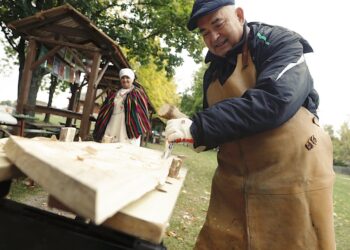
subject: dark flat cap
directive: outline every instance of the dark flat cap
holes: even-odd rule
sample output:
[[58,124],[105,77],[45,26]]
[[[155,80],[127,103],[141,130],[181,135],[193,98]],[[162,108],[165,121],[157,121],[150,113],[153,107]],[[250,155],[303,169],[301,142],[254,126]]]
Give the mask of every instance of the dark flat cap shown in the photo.
[[191,31],[197,28],[197,22],[199,18],[217,10],[222,7],[228,5],[233,5],[235,4],[235,0],[195,0],[190,17],[189,22],[188,20],[187,28]]

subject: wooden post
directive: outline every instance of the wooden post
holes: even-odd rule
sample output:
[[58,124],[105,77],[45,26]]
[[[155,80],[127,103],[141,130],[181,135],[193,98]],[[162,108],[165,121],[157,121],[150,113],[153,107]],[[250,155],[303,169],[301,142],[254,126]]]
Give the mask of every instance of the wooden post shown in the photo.
[[21,80],[20,92],[18,96],[16,112],[19,114],[23,114],[24,110],[24,105],[27,103],[30,86],[32,78],[32,72],[33,72],[31,68],[33,62],[34,62],[36,55],[37,45],[35,41],[36,40],[31,39],[29,42],[25,63]]
[[93,62],[89,76],[87,93],[86,94],[84,103],[83,112],[80,128],[79,134],[80,136],[83,140],[88,136],[90,127],[90,121],[89,119],[93,109],[95,98],[96,91],[96,87],[94,84],[96,81],[98,74],[101,58],[101,54],[96,52],[95,54],[94,52]]
[[[72,83],[70,88],[71,92],[71,98],[69,99],[68,110],[74,111],[77,103],[77,91],[79,88],[78,84],[76,83]],[[72,123],[72,118],[68,118],[67,117],[65,126],[67,127],[71,127]]]
[[71,142],[74,141],[75,134],[76,132],[76,128],[72,127],[63,127],[60,132],[59,141]]

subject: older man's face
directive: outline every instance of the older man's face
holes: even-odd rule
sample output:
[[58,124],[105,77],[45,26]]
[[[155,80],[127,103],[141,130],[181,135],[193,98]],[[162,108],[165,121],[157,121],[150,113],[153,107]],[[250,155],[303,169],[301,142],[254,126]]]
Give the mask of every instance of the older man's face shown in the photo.
[[242,8],[236,8],[233,6],[225,6],[214,12],[202,17],[198,19],[197,25],[203,38],[206,45],[211,52],[215,55],[219,56],[224,57],[227,52],[235,45],[240,41],[243,33],[244,16]]

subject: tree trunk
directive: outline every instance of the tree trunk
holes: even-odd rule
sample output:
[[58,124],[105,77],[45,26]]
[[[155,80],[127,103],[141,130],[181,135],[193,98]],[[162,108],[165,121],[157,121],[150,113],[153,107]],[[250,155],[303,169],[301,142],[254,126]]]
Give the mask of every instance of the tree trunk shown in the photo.
[[[56,88],[58,85],[58,78],[55,76],[51,74],[51,83],[49,89],[49,94],[48,103],[47,107],[51,107],[52,105],[53,98]],[[50,119],[50,114],[48,113],[45,114],[44,122],[48,123]]]
[[45,69],[41,67],[39,67],[35,70],[34,70],[30,87],[29,95],[27,104],[28,104],[30,108],[26,113],[31,116],[34,116],[35,114],[35,108],[37,96],[38,91],[41,84],[41,81],[46,72],[47,73]]

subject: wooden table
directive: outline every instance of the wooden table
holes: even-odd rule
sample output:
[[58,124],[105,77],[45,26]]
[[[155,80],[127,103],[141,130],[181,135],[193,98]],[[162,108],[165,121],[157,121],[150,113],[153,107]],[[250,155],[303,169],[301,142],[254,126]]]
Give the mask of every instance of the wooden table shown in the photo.
[[[102,227],[107,227],[120,232],[157,244],[161,243],[162,241],[178,197],[180,193],[187,171],[186,169],[182,168],[178,177],[174,178],[168,177],[163,185],[147,193],[140,198],[131,203],[130,203],[102,223]],[[0,163],[0,181],[9,179],[17,175],[19,171],[17,169],[7,158],[2,149],[2,145],[6,145],[8,138],[0,140],[0,159],[3,159]],[[64,206],[50,195],[48,205],[62,210],[71,211],[71,210]]]
[[12,115],[6,112],[0,111],[0,124],[5,125],[16,125],[17,123],[17,119]]
[[0,127],[1,133],[1,134],[0,138],[4,137],[4,134],[9,134],[9,132],[4,128],[1,126],[3,125],[7,127],[8,126],[12,127],[14,126],[18,126],[18,122],[16,118],[10,114],[6,112],[2,111],[0,111],[0,121],[1,129]]
[[14,114],[13,116],[18,120],[19,132],[18,130],[17,135],[22,136],[23,138],[24,134],[25,122],[28,121],[33,121],[37,119],[37,118],[34,117],[29,115],[23,114]]

